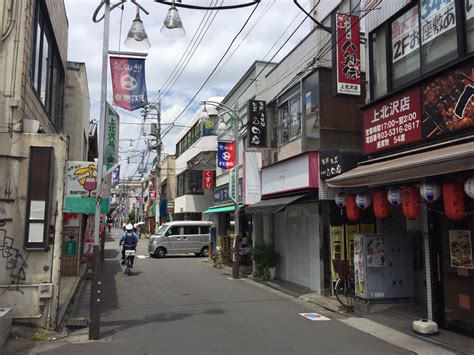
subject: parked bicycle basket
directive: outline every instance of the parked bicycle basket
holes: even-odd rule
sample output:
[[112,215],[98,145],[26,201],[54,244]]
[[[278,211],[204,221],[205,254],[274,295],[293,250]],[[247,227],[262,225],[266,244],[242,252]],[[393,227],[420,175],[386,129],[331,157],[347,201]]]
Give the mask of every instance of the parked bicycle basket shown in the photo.
[[345,274],[349,274],[350,270],[349,260],[345,260],[333,259],[333,263],[334,271],[341,276]]

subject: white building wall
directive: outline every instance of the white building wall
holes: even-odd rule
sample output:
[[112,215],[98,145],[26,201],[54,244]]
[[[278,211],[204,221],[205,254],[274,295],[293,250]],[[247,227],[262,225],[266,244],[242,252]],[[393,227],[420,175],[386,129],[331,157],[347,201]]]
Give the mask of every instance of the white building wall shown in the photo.
[[88,139],[88,132],[90,113],[90,105],[88,84],[86,68],[84,63],[68,62],[68,67],[66,73],[66,82],[64,114],[66,118],[64,124],[64,133],[69,136],[70,152],[69,160],[82,161],[87,161]]

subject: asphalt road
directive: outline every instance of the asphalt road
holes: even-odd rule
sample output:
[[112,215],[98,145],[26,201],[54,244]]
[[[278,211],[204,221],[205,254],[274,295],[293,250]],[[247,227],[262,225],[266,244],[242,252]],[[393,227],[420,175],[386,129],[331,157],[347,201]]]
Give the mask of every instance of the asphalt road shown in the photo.
[[[89,341],[83,336],[53,343],[42,349],[41,354],[349,354],[404,354],[408,352],[346,325],[337,319],[341,316],[297,300],[247,279],[231,280],[231,271],[215,269],[203,259],[192,255],[168,257],[161,259],[150,258],[146,250],[147,239],[141,239],[138,246],[136,264],[131,277],[124,274],[120,264],[119,235],[118,231],[112,234],[113,240],[106,243],[106,259],[103,265],[104,298],[101,319],[101,341]],[[326,321],[311,321],[298,314],[315,311],[331,319]]]

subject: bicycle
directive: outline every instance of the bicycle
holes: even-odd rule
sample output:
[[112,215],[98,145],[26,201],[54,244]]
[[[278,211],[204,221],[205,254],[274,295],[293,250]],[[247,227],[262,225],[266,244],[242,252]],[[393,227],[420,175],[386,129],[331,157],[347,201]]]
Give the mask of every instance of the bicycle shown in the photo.
[[334,259],[333,264],[335,272],[339,275],[334,288],[335,295],[340,304],[347,309],[352,310],[354,302],[355,296],[355,284],[353,276],[350,271],[349,262],[348,260],[340,260]]
[[[129,275],[130,275],[131,271],[131,269],[133,266],[133,260],[135,256],[136,251],[133,249],[126,249],[125,252],[125,260],[126,258],[125,267],[125,273]],[[127,246],[127,245],[124,247],[131,247],[133,248],[135,246]]]

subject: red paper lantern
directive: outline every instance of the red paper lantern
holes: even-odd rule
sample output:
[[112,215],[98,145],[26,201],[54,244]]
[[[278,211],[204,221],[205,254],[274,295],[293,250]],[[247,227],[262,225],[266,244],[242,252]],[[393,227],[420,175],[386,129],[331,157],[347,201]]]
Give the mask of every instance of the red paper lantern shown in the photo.
[[355,195],[351,194],[345,194],[345,200],[346,214],[348,219],[352,221],[357,221],[360,217],[360,210],[356,203],[355,199]]
[[465,210],[464,205],[464,188],[462,184],[456,183],[447,183],[443,185],[443,197],[445,212],[447,217],[454,220],[459,220],[463,218]]
[[390,210],[390,205],[388,200],[386,191],[382,189],[379,189],[374,191],[373,197],[374,213],[376,217],[380,219],[384,219],[388,218]]
[[413,186],[409,186],[411,187],[404,188],[401,193],[402,203],[402,207],[404,216],[409,219],[416,219],[419,214],[420,210],[420,203],[419,205],[420,197],[419,190]]

